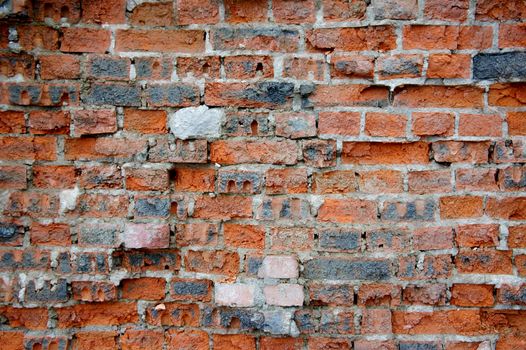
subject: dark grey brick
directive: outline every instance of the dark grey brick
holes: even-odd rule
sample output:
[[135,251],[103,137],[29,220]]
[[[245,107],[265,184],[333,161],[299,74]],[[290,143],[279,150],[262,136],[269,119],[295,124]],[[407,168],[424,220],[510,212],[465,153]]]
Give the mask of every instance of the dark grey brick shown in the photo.
[[102,78],[127,79],[129,76],[129,60],[125,58],[99,57],[95,57],[91,59],[89,72],[90,76],[97,78]]
[[68,285],[66,279],[59,279],[56,283],[52,283],[46,280],[41,288],[36,289],[35,281],[29,281],[26,288],[25,293],[25,300],[29,302],[40,302],[44,303],[53,302],[66,302],[69,298]]
[[303,278],[312,279],[348,280],[384,280],[392,276],[389,261],[383,260],[350,260],[335,258],[318,258],[309,261],[304,264]]
[[526,52],[508,52],[504,53],[480,53],[473,57],[473,74],[475,79],[496,79],[501,80],[526,78]]
[[360,232],[331,230],[327,230],[319,232],[319,244],[320,248],[332,250],[332,249],[341,250],[357,250],[360,246],[360,240],[361,234]]
[[141,106],[141,91],[140,86],[123,84],[92,84],[84,98],[84,102],[91,104],[98,105],[130,106]]
[[399,348],[399,350],[439,350],[439,348],[437,344],[431,343],[400,343]]
[[136,216],[143,217],[165,217],[169,216],[170,212],[170,200],[167,198],[155,198],[140,198],[136,200],[135,207],[135,212]]

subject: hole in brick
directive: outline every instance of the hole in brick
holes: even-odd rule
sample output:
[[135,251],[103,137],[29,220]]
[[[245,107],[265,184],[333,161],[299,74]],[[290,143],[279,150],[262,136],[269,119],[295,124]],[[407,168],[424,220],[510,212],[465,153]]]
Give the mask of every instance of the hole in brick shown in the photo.
[[230,180],[227,185],[227,192],[231,192],[236,190],[236,185],[234,181],[232,180]]
[[23,104],[28,104],[30,103],[30,99],[28,91],[25,91],[25,90],[21,92],[20,98],[20,102]]
[[97,294],[97,300],[102,301],[104,300],[104,293],[102,289],[98,289]]
[[68,7],[66,6],[62,6],[60,10],[60,17],[63,18],[68,18],[69,16],[69,12],[70,12]]
[[159,66],[159,62],[154,62],[152,66],[153,66],[154,69],[157,69]]
[[61,96],[60,101],[60,105],[63,105],[69,103],[69,93],[63,93]]
[[262,72],[263,70],[263,64],[260,62],[258,62],[256,66],[256,72]]
[[229,327],[231,328],[235,328],[236,329],[240,328],[241,324],[240,319],[236,317],[233,317],[231,320]]
[[251,188],[251,182],[249,181],[244,181],[243,184],[242,188],[244,192],[250,192]]
[[81,294],[81,298],[84,300],[89,300],[90,298],[90,291],[88,287],[84,287],[83,289],[82,287]]
[[55,340],[51,342],[48,347],[48,350],[57,350],[59,349],[58,345],[58,341]]
[[173,202],[171,205],[170,212],[173,215],[177,215],[178,209],[178,204],[177,202]]
[[43,10],[44,18],[52,18],[53,16],[53,8],[52,4],[48,3],[46,3]]
[[33,344],[32,350],[41,350],[43,349],[42,344],[38,343],[34,343],[36,344]]
[[258,124],[256,120],[253,120],[250,126],[251,130],[251,132],[252,136],[256,136],[258,133]]

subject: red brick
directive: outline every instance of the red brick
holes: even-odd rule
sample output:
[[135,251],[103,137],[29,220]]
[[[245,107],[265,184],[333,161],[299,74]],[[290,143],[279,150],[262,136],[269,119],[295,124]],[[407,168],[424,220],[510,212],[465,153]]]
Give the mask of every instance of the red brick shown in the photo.
[[164,334],[162,331],[152,330],[141,330],[127,329],[124,334],[120,337],[121,349],[124,350],[133,350],[152,349],[159,350],[163,348],[164,340]]
[[180,78],[188,77],[203,78],[215,79],[219,78],[220,74],[220,68],[221,66],[220,57],[214,56],[207,57],[177,57],[177,73]]
[[380,79],[418,78],[422,75],[423,63],[423,55],[412,55],[404,54],[400,55],[380,56],[376,61],[376,70]]
[[45,330],[47,327],[48,317],[48,313],[47,309],[43,308],[16,308],[9,306],[0,307],[0,315],[6,320],[5,324],[12,328],[25,328],[33,330]]
[[524,225],[521,225],[517,226],[510,226],[508,229],[509,233],[508,240],[508,246],[511,248],[526,248],[526,226]]
[[171,303],[164,303],[165,308],[160,308],[154,305],[149,306],[146,312],[146,322],[149,324],[159,326],[176,326],[180,327],[185,326],[195,327],[199,325],[199,318],[200,316],[198,304],[182,304],[169,302]]
[[518,24],[501,24],[499,30],[499,48],[511,48],[515,47],[520,48],[524,48],[526,45],[526,23],[520,23]]
[[21,47],[25,50],[29,51],[38,48],[46,50],[57,50],[59,42],[59,35],[58,31],[50,27],[42,26],[36,26],[25,25],[16,27],[19,38],[19,43]]
[[56,166],[50,165],[46,166],[35,165],[33,168],[33,184],[35,187],[52,189],[57,188],[71,188],[75,187],[76,182],[77,178],[76,172],[74,167],[66,165],[62,166]]
[[264,108],[275,109],[284,108],[290,106],[292,102],[293,92],[293,87],[292,83],[268,81],[261,81],[254,83],[229,83],[215,82],[206,84],[205,89],[205,103],[210,106],[234,106],[252,108]]
[[101,302],[112,301],[117,299],[117,290],[114,284],[110,282],[102,282],[80,281],[73,281],[71,284],[72,293],[75,300],[91,302]]
[[226,77],[232,79],[240,79],[263,78],[272,78],[274,75],[273,62],[272,57],[268,56],[228,56],[224,58],[224,66]]
[[27,171],[24,166],[0,166],[0,189],[27,189],[27,181],[26,177]]
[[108,23],[117,24],[126,22],[126,0],[109,0],[102,3],[95,1],[86,1],[82,2],[82,21],[88,23],[98,23],[96,24]]
[[146,150],[146,142],[142,140],[137,140],[114,138],[78,138],[76,139],[66,139],[65,146],[65,158],[69,160],[78,160],[125,159],[131,159],[137,154]]
[[352,346],[350,340],[342,338],[331,338],[313,337],[309,337],[308,340],[308,350],[319,350],[330,349],[347,350],[351,350]]
[[265,163],[291,165],[297,163],[297,144],[289,140],[272,141],[248,140],[244,141],[230,140],[213,141],[210,146],[210,161],[222,164],[257,163]]
[[29,117],[29,124],[30,132],[34,134],[69,134],[70,117],[68,112],[60,111],[31,111]]
[[283,77],[293,78],[303,80],[318,80],[322,81],[325,77],[326,66],[323,60],[317,59],[306,58],[296,57],[291,58],[285,58],[283,65]]
[[445,311],[423,312],[393,311],[393,332],[399,334],[452,334],[473,335],[484,334],[481,323],[480,315],[478,310],[443,310]]
[[253,335],[236,334],[228,335],[214,334],[213,338],[214,342],[214,350],[256,350],[256,340]]
[[79,182],[82,188],[91,189],[118,189],[123,187],[123,182],[120,167],[113,165],[86,165],[77,170],[80,174]]
[[294,228],[278,227],[271,229],[270,237],[271,243],[271,249],[275,251],[288,251],[292,250],[297,251],[311,251],[313,247],[314,237],[314,233],[312,229],[308,228]]
[[332,22],[336,22],[363,19],[366,13],[368,3],[364,0],[354,0],[350,1],[344,0],[323,0],[323,16],[326,21]]
[[449,196],[445,197],[440,197],[440,208],[441,218],[446,219],[473,218],[482,216],[483,212],[483,197],[473,196]]
[[442,49],[447,49],[452,50],[457,49],[458,44],[457,40],[459,31],[459,27],[453,26],[419,25],[410,25],[408,26],[404,26],[403,31],[403,45],[404,49],[421,49],[425,50]]
[[2,75],[11,78],[17,76],[22,76],[28,79],[34,79],[35,71],[35,61],[33,56],[24,54],[23,53],[17,54],[11,54],[8,53],[4,54],[0,54],[0,76]]
[[460,136],[502,136],[502,120],[500,116],[496,115],[463,114],[461,114],[459,121],[459,127],[458,131]]
[[260,338],[259,344],[260,346],[260,350],[277,350],[275,349],[284,350],[303,350],[303,338],[283,337],[278,338],[276,337],[271,337],[265,336]]
[[453,134],[454,130],[455,116],[451,113],[445,113],[433,112],[429,113],[425,112],[414,112],[412,115],[413,124],[412,129],[413,134],[420,136],[434,136],[438,135],[445,136],[449,136]]
[[526,105],[526,83],[498,83],[490,86],[488,97],[488,104],[491,106],[514,107],[520,107]]
[[32,223],[30,230],[31,243],[38,246],[42,245],[45,246],[47,245],[52,246],[67,246],[71,245],[71,237],[69,225],[57,223],[47,224]]
[[384,25],[382,26],[356,27],[348,28],[331,28],[315,29],[306,33],[307,44],[315,49],[322,50],[351,51],[388,51],[393,50],[396,46],[396,35],[392,26]]
[[453,230],[449,227],[430,227],[417,229],[413,232],[413,245],[414,249],[419,250],[435,250],[450,249],[454,248],[453,241]]
[[8,331],[1,331],[0,334],[0,341],[2,344],[4,350],[19,350],[24,348],[24,333],[22,332]]
[[224,233],[223,233],[226,246],[234,247],[238,248],[257,249],[263,249],[265,245],[265,230],[263,227],[254,225],[245,225],[225,223],[223,226]]
[[267,21],[267,4],[263,2],[249,3],[245,1],[241,0],[224,0],[225,14],[225,18],[226,22],[233,23],[259,22],[263,22]]
[[102,109],[100,110],[83,110],[75,111],[73,115],[74,132],[74,136],[81,136],[95,134],[113,133],[117,131],[117,119],[115,110],[111,109]]
[[162,134],[166,133],[166,125],[167,115],[166,111],[160,110],[148,110],[130,109],[126,108],[124,115],[124,129],[128,131],[144,134]]
[[453,163],[457,162],[476,163],[488,163],[490,143],[485,141],[478,142],[460,141],[439,141],[437,142],[433,142],[432,147],[433,153],[433,157],[436,162],[440,162]]
[[496,177],[497,173],[496,169],[484,168],[474,168],[472,169],[458,169],[456,172],[456,186],[457,190],[477,191],[481,190],[490,191],[497,191],[498,187],[496,181]]
[[487,200],[486,209],[485,211],[487,215],[493,218],[496,218],[508,220],[526,220],[526,197],[512,197],[496,198],[492,197]]
[[354,112],[319,112],[318,131],[319,135],[326,134],[348,136],[357,136],[360,131],[360,113]]
[[144,25],[151,26],[173,26],[175,22],[173,7],[173,3],[169,2],[161,2],[159,3],[142,3],[136,6],[133,10],[130,16],[129,22],[133,25],[144,26]]
[[512,0],[504,2],[497,0],[481,0],[477,2],[476,13],[476,20],[489,21],[518,20],[526,18],[526,4],[519,0]]
[[446,192],[450,192],[452,188],[451,181],[451,174],[449,170],[430,170],[428,171],[413,171],[408,173],[408,179],[409,191],[419,194],[434,193]]
[[237,50],[239,49],[256,51],[261,50],[277,52],[294,52],[298,50],[300,36],[298,30],[292,30],[276,29],[269,30],[262,28],[220,28],[216,29],[211,32],[211,41],[215,50]]
[[488,249],[482,250],[483,249],[474,250],[464,249],[459,251],[459,252],[455,258],[455,263],[458,273],[465,274],[513,274],[512,267],[511,251],[504,251]]
[[53,137],[0,137],[0,159],[5,160],[49,160],[51,161],[56,159],[56,139]]
[[163,278],[154,278],[142,277],[144,278],[128,279],[121,280],[122,298],[125,299],[158,300],[164,299],[165,296],[166,282]]
[[78,79],[80,76],[80,61],[78,57],[73,55],[48,55],[44,56],[40,56],[39,59],[41,69],[40,70],[40,75],[42,79],[50,80],[55,79]]
[[233,276],[237,275],[239,268],[239,257],[237,253],[221,251],[188,251],[185,257],[185,264],[187,271],[211,274],[216,274],[229,276]]
[[193,216],[195,218],[210,219],[217,219],[226,220],[240,218],[250,218],[252,215],[252,197],[232,196],[222,195],[214,197],[210,197],[205,195],[196,198]]
[[375,350],[379,349],[386,350],[396,350],[396,346],[394,341],[388,340],[384,341],[376,340],[358,340],[354,341],[354,350]]
[[477,87],[462,85],[455,86],[433,85],[417,86],[413,84],[395,88],[393,105],[397,107],[414,107],[412,108],[425,107],[466,108],[477,108],[483,106],[483,90]]
[[464,50],[471,49],[478,50],[487,49],[492,46],[493,28],[489,26],[461,26],[458,39],[458,49]]
[[407,118],[405,115],[385,113],[369,112],[366,115],[365,129],[365,133],[370,136],[391,137],[404,137],[406,133]]
[[40,21],[44,21],[46,19],[50,19],[54,21],[52,22],[59,23],[62,18],[66,18],[69,23],[77,23],[80,19],[81,11],[80,0],[65,0],[61,1],[51,0],[44,0],[37,3],[33,3],[33,17]]
[[376,203],[371,201],[354,199],[338,200],[340,199],[326,199],[318,211],[317,219],[320,221],[342,223],[363,223],[376,221],[377,215],[377,210]]
[[196,53],[204,51],[204,32],[199,30],[168,30],[154,29],[150,30],[130,29],[124,29],[116,31],[116,51],[150,51],[169,52]]
[[315,20],[315,4],[314,0],[306,0],[301,2],[290,0],[275,0],[272,4],[272,9],[274,18],[276,22],[281,23],[297,23],[295,24],[304,23],[313,23]]
[[400,171],[390,170],[380,170],[376,171],[365,171],[359,173],[359,188],[361,192],[372,193],[398,193],[403,191],[403,182],[402,175]]
[[199,192],[214,192],[215,174],[215,170],[210,168],[198,168],[180,167],[176,167],[175,170],[175,180],[174,185],[176,190],[180,191]]
[[462,78],[467,79],[470,77],[471,69],[471,55],[465,54],[434,54],[429,56],[427,75],[428,78]]
[[169,189],[169,181],[168,172],[166,169],[144,168],[126,168],[125,171],[126,187],[128,190],[139,191],[163,191]]
[[432,305],[437,306],[446,304],[447,294],[448,289],[446,285],[442,284],[428,284],[420,286],[416,285],[409,285],[404,288],[403,293],[403,303],[407,305]]
[[344,142],[342,152],[342,162],[345,164],[425,164],[429,162],[429,145],[424,142],[400,143],[359,142]]
[[24,113],[17,111],[0,111],[0,133],[25,133],[26,130],[25,123]]
[[158,248],[160,249],[169,247],[170,230],[168,224],[144,223],[146,224],[134,223],[130,223],[125,226],[123,241],[126,248],[146,248],[153,249]]
[[431,19],[454,21],[465,21],[467,18],[469,6],[469,0],[454,0],[449,2],[445,4],[438,0],[428,0],[425,5],[424,12],[424,17]]
[[129,323],[135,323],[139,321],[137,310],[137,305],[134,303],[104,303],[78,304],[71,306],[56,309],[58,319],[57,328],[65,328],[91,326],[97,326],[95,325],[106,326],[119,325]]
[[455,229],[456,233],[456,241],[459,247],[494,247],[498,246],[499,240],[499,226],[496,224],[476,224],[472,225],[463,225],[459,226]]
[[487,307],[494,305],[493,289],[494,289],[492,285],[488,285],[464,284],[454,284],[451,289],[451,303],[452,305],[468,307],[470,306]]
[[361,330],[363,334],[392,334],[391,323],[391,311],[387,309],[364,309],[362,313],[362,321]]
[[356,192],[358,185],[357,174],[353,171],[348,171],[342,170],[340,171],[331,171],[314,173],[312,179],[312,191],[315,193],[325,194],[336,193],[347,193]]
[[372,79],[374,75],[374,57],[358,55],[335,55],[331,59],[331,77],[336,78],[359,78]]
[[317,85],[313,93],[308,96],[308,103],[315,106],[320,107],[349,106],[370,106],[379,107],[387,105],[389,92],[387,87],[383,86],[355,85]]
[[516,136],[526,136],[526,112],[508,112],[507,115],[508,131],[509,135]]
[[166,333],[166,342],[169,350],[209,350],[209,337],[207,333],[203,331],[199,330],[185,330],[169,329]]
[[73,350],[88,350],[92,349],[103,350],[111,350],[117,347],[117,339],[118,333],[114,331],[101,332],[99,331],[95,332],[86,331],[82,332],[79,332],[74,335],[73,346]]
[[219,20],[219,5],[217,1],[211,0],[198,1],[194,0],[176,0],[176,6],[177,24],[181,25],[196,24],[216,24]]
[[517,336],[510,335],[506,336],[501,336],[497,342],[496,346],[496,350],[513,350],[522,348],[526,346],[526,338],[525,340],[523,336]]
[[280,136],[293,139],[311,137],[317,135],[316,126],[316,119],[314,114],[303,112],[286,112],[282,113],[278,113],[274,114],[274,117],[276,125],[276,131],[275,129],[276,136]]
[[216,246],[218,242],[218,232],[219,230],[218,225],[214,224],[204,223],[192,223],[188,224],[178,224],[176,227],[176,239],[177,245],[182,247],[187,246]]
[[109,49],[110,43],[110,32],[104,29],[84,28],[65,28],[63,31],[63,38],[62,38],[60,50],[66,52],[73,52],[82,53],[86,52],[93,53],[104,53]]
[[266,173],[266,193],[269,194],[306,193],[308,189],[308,176],[306,168],[284,168],[282,169],[269,169]]

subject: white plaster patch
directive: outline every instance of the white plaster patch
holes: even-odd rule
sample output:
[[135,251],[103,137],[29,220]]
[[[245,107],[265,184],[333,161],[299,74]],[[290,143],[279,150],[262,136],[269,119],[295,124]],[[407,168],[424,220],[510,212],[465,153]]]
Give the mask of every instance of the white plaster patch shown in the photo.
[[190,107],[181,109],[169,116],[169,127],[172,134],[179,139],[215,137],[219,137],[221,124],[224,114],[224,110],[217,108],[210,109],[208,106],[203,105],[198,107]]
[[75,209],[77,201],[77,199],[80,193],[80,191],[78,187],[73,188],[75,189],[70,189],[61,191],[60,194],[60,211],[61,213],[65,213],[67,211],[71,211]]

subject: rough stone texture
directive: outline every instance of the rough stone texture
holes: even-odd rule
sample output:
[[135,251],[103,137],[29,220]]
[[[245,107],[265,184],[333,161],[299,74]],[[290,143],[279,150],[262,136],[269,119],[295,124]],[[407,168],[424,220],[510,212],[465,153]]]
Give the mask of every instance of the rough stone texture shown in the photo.
[[8,350],[323,350],[507,350],[526,349],[526,45],[526,1],[515,0],[0,0],[0,348]]

